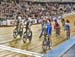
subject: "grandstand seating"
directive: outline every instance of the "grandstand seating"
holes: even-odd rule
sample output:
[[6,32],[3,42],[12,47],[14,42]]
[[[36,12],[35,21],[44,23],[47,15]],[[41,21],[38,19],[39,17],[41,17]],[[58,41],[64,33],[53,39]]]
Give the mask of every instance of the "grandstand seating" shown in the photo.
[[[54,3],[56,4],[48,3],[43,3],[45,4],[41,3],[34,3],[30,2],[32,3],[24,2],[20,2],[19,4],[15,3],[13,1],[9,2],[1,2],[0,7],[0,18],[7,18],[12,19],[8,17],[11,17],[16,18],[14,17],[18,14],[23,17],[24,17],[28,16],[29,18],[29,16],[34,19],[38,18],[36,17],[41,17],[43,15],[57,15],[58,14],[59,15],[65,13],[63,12],[67,12],[71,11],[72,7],[70,4],[64,4]],[[67,10],[67,8],[68,8],[68,9]],[[46,12],[47,12],[47,13],[46,14]]]

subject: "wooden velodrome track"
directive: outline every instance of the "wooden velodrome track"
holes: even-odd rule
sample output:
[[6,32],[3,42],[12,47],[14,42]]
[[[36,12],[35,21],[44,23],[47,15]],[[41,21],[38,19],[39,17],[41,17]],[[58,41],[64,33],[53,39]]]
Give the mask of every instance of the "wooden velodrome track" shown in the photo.
[[[40,40],[39,37],[40,34],[41,30],[40,32],[41,28],[41,25],[33,25],[32,28],[33,34],[33,38],[31,43],[26,42],[28,43],[23,43],[22,39],[14,40],[13,39],[12,32],[14,28],[12,27],[1,27],[0,30],[0,44],[6,45],[14,48],[17,48],[25,50],[34,52],[39,53],[43,53],[42,50],[42,46],[41,46],[43,38],[43,36]],[[51,38],[52,40],[53,45],[52,43],[53,50],[57,45],[58,45],[67,40],[66,39],[66,38],[64,30],[62,28],[61,36],[57,38],[56,37],[54,31]],[[8,51],[2,50],[0,50],[0,57],[28,57],[25,55],[16,53]],[[72,15],[64,18],[70,20],[71,25],[72,29],[71,32],[71,36],[75,34],[74,28],[75,29],[74,25],[75,15]],[[49,49],[48,51],[50,51]],[[30,56],[29,55],[29,57],[30,57]]]

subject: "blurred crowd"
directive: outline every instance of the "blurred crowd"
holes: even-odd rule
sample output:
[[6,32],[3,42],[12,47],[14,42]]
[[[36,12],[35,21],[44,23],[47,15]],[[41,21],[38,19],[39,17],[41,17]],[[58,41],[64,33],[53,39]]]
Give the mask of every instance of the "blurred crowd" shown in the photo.
[[62,15],[62,14],[70,12],[74,10],[75,6],[74,4],[70,3],[65,4],[61,3],[47,3],[43,2],[45,3],[39,3],[37,2],[33,3],[35,2],[30,2],[22,1],[18,3],[17,3],[13,1],[8,2],[6,1],[2,1],[0,4],[0,18],[5,18],[6,20],[6,18],[10,19],[14,19],[17,17],[15,16],[20,16],[25,19],[26,18],[30,17],[32,19],[40,19],[44,16],[50,17],[51,16]]

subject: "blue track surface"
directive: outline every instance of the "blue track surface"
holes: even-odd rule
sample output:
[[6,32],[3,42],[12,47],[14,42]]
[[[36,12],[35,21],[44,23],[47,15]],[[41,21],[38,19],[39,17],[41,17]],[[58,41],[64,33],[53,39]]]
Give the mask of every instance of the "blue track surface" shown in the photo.
[[70,39],[58,46],[54,49],[49,52],[48,54],[44,55],[44,57],[60,57],[72,47],[75,43],[75,36],[72,36],[74,37],[70,37],[72,38]]
[[62,57],[75,57],[75,44],[71,49],[66,52]]

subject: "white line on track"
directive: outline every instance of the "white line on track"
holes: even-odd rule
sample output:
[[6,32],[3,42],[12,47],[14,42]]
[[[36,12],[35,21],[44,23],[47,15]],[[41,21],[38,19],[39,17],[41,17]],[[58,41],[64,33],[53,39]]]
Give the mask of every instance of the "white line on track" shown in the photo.
[[33,52],[28,51],[15,48],[9,47],[10,46],[0,45],[0,49],[3,49],[8,51],[15,52],[27,55],[37,57],[42,57],[44,55],[42,54],[41,54]]

